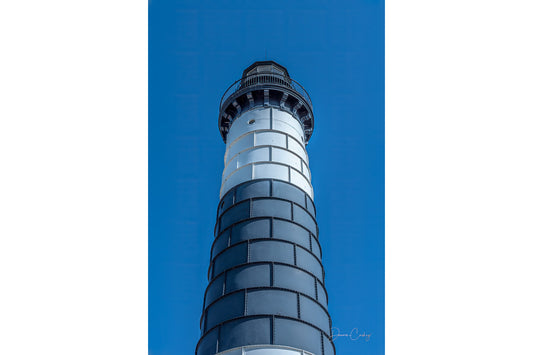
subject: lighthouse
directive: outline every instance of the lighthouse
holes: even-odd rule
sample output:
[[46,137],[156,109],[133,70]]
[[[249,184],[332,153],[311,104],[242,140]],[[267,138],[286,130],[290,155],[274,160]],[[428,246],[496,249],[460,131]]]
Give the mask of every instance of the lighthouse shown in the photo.
[[328,301],[316,215],[308,156],[306,146],[313,132],[314,118],[311,99],[303,87],[291,78],[286,68],[273,61],[259,61],[245,69],[240,79],[230,86],[221,99],[218,122],[220,133],[226,145],[220,195],[208,274],[209,282],[205,292],[200,324],[201,335],[196,348],[196,355],[335,355],[335,349],[331,336],[331,321],[327,308]]

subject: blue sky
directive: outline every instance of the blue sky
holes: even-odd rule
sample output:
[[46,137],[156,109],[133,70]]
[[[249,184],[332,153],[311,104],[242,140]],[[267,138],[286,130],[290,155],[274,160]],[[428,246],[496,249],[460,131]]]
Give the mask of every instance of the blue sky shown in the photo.
[[355,329],[370,335],[369,340],[340,337],[335,340],[338,354],[384,354],[384,2],[365,0],[342,2],[321,1],[263,2],[237,1],[168,1],[152,0],[149,4],[149,347],[151,355],[192,354],[200,335],[199,325],[217,207],[225,146],[217,129],[218,103],[226,88],[242,74],[242,70],[257,60],[275,60],[287,68],[291,76],[306,88],[314,102],[315,130],[308,146],[317,213],[332,323],[344,335]]

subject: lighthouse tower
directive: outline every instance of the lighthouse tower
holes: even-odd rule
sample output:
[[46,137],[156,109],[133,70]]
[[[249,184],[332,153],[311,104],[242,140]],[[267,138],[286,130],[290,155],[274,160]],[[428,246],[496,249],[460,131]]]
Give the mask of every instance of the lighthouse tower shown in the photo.
[[244,71],[241,79],[234,83],[222,97],[218,122],[221,135],[226,144],[225,163],[208,275],[209,283],[205,293],[203,310],[200,321],[201,336],[196,349],[196,355],[335,355],[335,350],[331,337],[331,320],[327,310],[328,298],[324,282],[324,275],[308,157],[305,147],[313,132],[314,122],[311,100],[304,88],[291,78],[284,67],[272,61],[261,61],[253,64]]

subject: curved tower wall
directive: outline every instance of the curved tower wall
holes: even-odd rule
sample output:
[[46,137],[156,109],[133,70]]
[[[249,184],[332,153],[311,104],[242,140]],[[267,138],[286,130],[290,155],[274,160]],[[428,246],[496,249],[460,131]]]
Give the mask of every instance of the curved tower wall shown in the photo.
[[291,114],[272,107],[259,107],[245,113],[234,121],[228,134],[225,158],[225,168],[223,173],[220,197],[224,196],[230,189],[243,182],[262,178],[283,180],[299,187],[312,197],[313,193],[310,178],[309,163],[304,143],[304,135],[301,125]]
[[[305,146],[310,135],[297,112],[299,102],[288,100],[290,104],[269,99],[270,94],[261,86],[248,85],[253,78],[247,78],[246,87],[237,92],[234,107],[239,106],[227,129],[220,132],[227,143],[215,232],[208,272],[209,283],[205,292],[203,312],[200,320],[201,336],[196,349],[196,355],[335,355],[335,350],[331,338],[331,322],[327,309],[328,298],[324,283],[324,272],[322,264],[309,162]],[[273,91],[272,96],[283,97]]]

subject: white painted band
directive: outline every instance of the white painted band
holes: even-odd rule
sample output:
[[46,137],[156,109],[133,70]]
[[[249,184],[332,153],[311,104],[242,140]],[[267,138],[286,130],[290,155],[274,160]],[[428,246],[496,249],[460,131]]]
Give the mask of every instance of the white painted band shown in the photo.
[[232,143],[227,146],[224,161],[226,164],[228,160],[230,160],[237,154],[242,151],[253,146],[270,145],[291,150],[308,163],[308,157],[304,145],[288,134],[281,131],[267,130],[256,130],[254,131],[248,132],[235,139]]
[[272,107],[260,108],[253,109],[244,113],[233,122],[228,133],[226,143],[228,146],[232,144],[232,142],[244,134],[252,131],[263,130],[272,130],[284,132],[290,135],[303,144],[304,142],[304,135],[302,127],[299,121],[297,120],[290,114]]
[[299,187],[307,193],[313,199],[313,190],[311,185],[304,175],[299,171],[287,165],[274,162],[255,162],[241,167],[230,174],[223,183],[220,192],[220,197],[221,197],[232,188],[244,182],[256,179],[276,179],[289,182]]
[[221,352],[217,353],[216,355],[314,355],[313,353],[299,349],[294,348],[285,346],[275,345],[254,345],[250,346],[247,346],[236,348]]
[[308,179],[310,179],[310,172],[306,161],[302,159],[292,151],[282,148],[275,147],[267,145],[263,145],[246,149],[237,154],[227,163],[223,173],[222,180],[225,181],[227,177],[241,167],[256,162],[272,162],[284,164],[290,166],[299,171]]
[[256,179],[269,178],[277,179],[289,182],[301,188],[313,198],[313,191],[307,153],[304,144],[303,131],[300,123],[290,114],[272,107],[256,109],[243,113],[232,125],[228,134],[227,145],[225,157],[225,165],[220,193],[221,197],[234,186],[247,181]]

